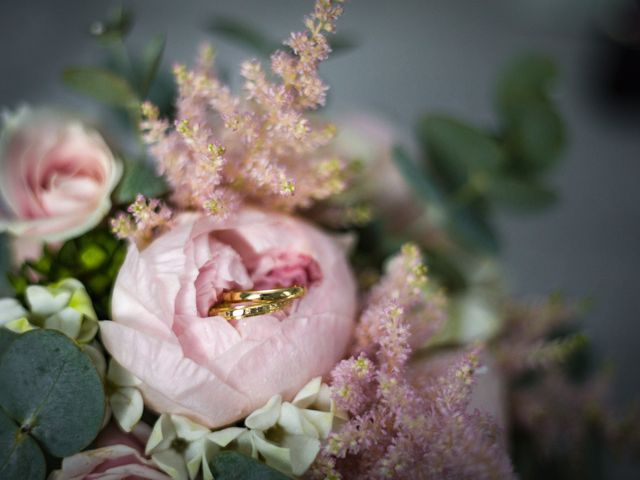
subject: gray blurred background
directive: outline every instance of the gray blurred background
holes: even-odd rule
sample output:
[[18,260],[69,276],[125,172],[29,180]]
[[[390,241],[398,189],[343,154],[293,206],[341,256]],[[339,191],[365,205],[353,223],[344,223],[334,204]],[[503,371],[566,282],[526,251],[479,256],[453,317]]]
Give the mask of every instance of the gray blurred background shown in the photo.
[[[389,117],[400,127],[409,129],[420,114],[429,111],[444,111],[477,122],[493,125],[492,90],[497,72],[515,53],[532,50],[548,53],[558,62],[562,75],[556,98],[569,125],[570,147],[562,164],[555,172],[554,181],[563,196],[560,204],[550,212],[528,217],[500,217],[500,224],[505,245],[503,260],[515,295],[542,294],[560,290],[576,297],[591,297],[595,303],[586,325],[599,353],[615,365],[615,396],[618,404],[639,394],[640,300],[638,273],[640,266],[640,109],[624,96],[616,108],[603,92],[605,75],[619,59],[601,32],[608,26],[606,9],[616,1],[559,0],[351,0],[338,27],[356,38],[360,47],[331,59],[322,69],[331,86],[332,105],[342,110],[364,109]],[[97,48],[88,34],[88,26],[121,2],[74,0],[1,0],[0,5],[0,107],[14,107],[21,103],[55,103],[85,110],[91,107],[63,88],[58,79],[62,68],[69,65],[96,64]],[[281,39],[301,25],[300,20],[312,4],[311,0],[155,0],[123,3],[135,9],[137,23],[132,36],[134,44],[156,33],[167,33],[166,63],[190,61],[199,42],[213,38],[203,28],[213,15],[243,17]],[[247,52],[226,42],[216,41],[220,62],[235,69]]]

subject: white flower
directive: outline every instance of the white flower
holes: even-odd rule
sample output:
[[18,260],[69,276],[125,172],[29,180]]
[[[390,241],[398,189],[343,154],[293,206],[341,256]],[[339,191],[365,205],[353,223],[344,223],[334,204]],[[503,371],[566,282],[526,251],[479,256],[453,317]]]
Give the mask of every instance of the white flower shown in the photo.
[[35,328],[29,322],[27,317],[28,313],[18,301],[12,298],[2,298],[0,301],[0,326],[4,327],[17,333],[22,333]]
[[26,288],[26,301],[30,311],[29,320],[34,326],[59,330],[82,345],[91,342],[98,330],[98,321],[90,298],[81,282],[71,278],[47,286],[33,285]]
[[131,432],[133,428],[140,420],[142,416],[144,407],[143,399],[141,393],[137,387],[141,382],[138,378],[133,375],[114,360],[111,358],[106,376],[106,381],[108,397],[108,404],[118,425],[126,432]]

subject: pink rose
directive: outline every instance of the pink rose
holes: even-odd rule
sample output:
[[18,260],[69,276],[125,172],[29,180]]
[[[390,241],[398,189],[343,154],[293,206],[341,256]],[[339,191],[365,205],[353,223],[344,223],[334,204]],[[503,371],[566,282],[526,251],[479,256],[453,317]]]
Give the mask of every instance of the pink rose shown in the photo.
[[[113,322],[101,322],[102,339],[106,347],[117,361],[142,381],[141,390],[147,405],[159,412],[181,414],[213,429],[237,421],[263,405],[275,394],[290,398],[313,377],[328,373],[345,354],[352,332],[356,307],[356,288],[344,251],[337,241],[308,224],[293,217],[246,208],[227,221],[187,214],[180,217],[177,225],[142,251],[131,245],[115,285],[112,304]],[[232,323],[219,316],[209,317],[208,310],[224,290],[269,288],[301,284],[307,287],[307,293],[284,313],[246,318]]]
[[112,424],[108,425],[96,440],[97,449],[81,452],[64,459],[60,470],[53,471],[48,480],[115,480],[130,479],[171,480],[168,476],[158,470],[152,461],[144,457],[144,448],[151,431],[148,425],[139,423],[131,434],[125,434]]
[[6,119],[0,142],[0,231],[7,230],[16,236],[47,241],[59,241],[74,237],[94,227],[111,209],[110,195],[121,175],[121,166],[115,159],[101,136],[95,131],[77,121],[61,114],[43,110],[34,111],[24,108]]

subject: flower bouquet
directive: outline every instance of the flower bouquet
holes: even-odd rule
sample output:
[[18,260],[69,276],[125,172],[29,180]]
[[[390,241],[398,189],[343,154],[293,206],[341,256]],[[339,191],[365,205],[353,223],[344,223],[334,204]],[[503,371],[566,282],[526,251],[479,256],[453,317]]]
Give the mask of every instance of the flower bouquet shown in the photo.
[[[317,0],[303,27],[270,56],[270,72],[256,59],[241,64],[241,93],[234,93],[214,67],[215,50],[202,46],[194,66],[174,65],[175,91],[162,70],[163,39],[154,37],[142,52],[132,53],[124,43],[132,19],[123,9],[91,30],[107,51],[106,67],[71,67],[64,72],[65,84],[112,107],[96,124],[59,110],[25,107],[6,115],[0,141],[0,228],[7,232],[12,296],[0,300],[0,479],[70,479],[449,479],[582,478],[599,470],[589,450],[597,442],[627,447],[637,445],[636,416],[618,421],[604,409],[605,379],[591,366],[585,337],[575,326],[583,305],[556,297],[523,304],[507,298],[495,256],[497,241],[490,215],[497,207],[541,208],[551,204],[556,194],[544,184],[547,170],[559,158],[564,142],[562,119],[550,96],[555,67],[541,55],[517,59],[501,76],[498,101],[501,129],[493,133],[442,114],[421,119],[418,142],[408,141],[382,120],[358,113],[331,118],[324,109],[328,88],[317,73],[320,63],[346,44],[332,37],[344,6],[341,0]],[[247,28],[221,20],[214,29],[253,46],[259,57],[273,43]],[[121,135],[106,141],[107,124],[120,124]]]

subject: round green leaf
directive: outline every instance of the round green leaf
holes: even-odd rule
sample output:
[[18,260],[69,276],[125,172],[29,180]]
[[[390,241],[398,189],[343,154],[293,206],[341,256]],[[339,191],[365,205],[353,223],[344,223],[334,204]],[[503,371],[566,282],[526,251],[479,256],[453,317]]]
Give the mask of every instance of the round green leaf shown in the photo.
[[473,175],[493,172],[501,168],[506,162],[505,152],[491,135],[470,125],[446,116],[426,116],[419,123],[419,136],[426,148],[429,162],[436,174],[444,180],[450,190],[456,190],[468,182],[469,177]]
[[235,452],[223,452],[215,457],[210,464],[212,474],[216,480],[286,480],[288,477],[264,464],[245,455]]
[[554,204],[557,200],[557,194],[550,188],[535,182],[528,182],[519,179],[502,176],[497,176],[492,178],[488,186],[487,193],[489,199],[502,206],[520,211],[535,211],[544,209]]
[[45,460],[42,452],[34,440],[27,434],[21,433],[17,424],[4,414],[0,408],[0,478],[5,479],[36,480],[41,480],[45,478],[46,472]]
[[21,431],[27,432],[55,457],[64,457],[74,454],[89,445],[99,432],[105,411],[105,397],[101,378],[88,356],[83,353],[75,343],[58,331],[40,329],[24,333],[10,343],[0,360],[0,406],[9,417],[20,426]]
[[525,54],[516,58],[508,64],[500,76],[498,83],[497,94],[498,109],[503,116],[508,116],[511,105],[520,103],[523,99],[536,98],[546,98],[557,77],[557,69],[553,61],[544,55],[534,54]]
[[560,157],[565,144],[565,127],[562,119],[551,103],[545,100],[529,99],[510,106],[509,121],[505,126],[506,130],[506,142],[518,165],[526,172],[535,172],[542,171],[554,165]]

